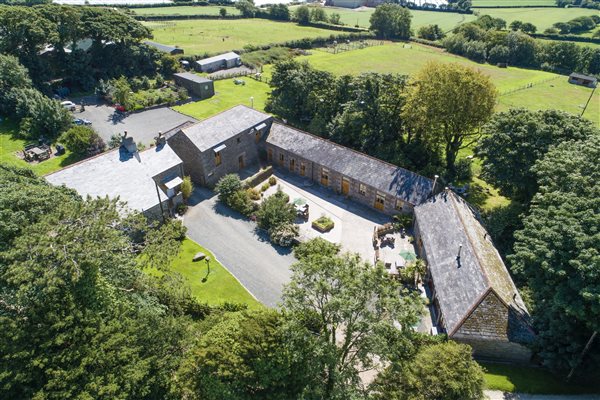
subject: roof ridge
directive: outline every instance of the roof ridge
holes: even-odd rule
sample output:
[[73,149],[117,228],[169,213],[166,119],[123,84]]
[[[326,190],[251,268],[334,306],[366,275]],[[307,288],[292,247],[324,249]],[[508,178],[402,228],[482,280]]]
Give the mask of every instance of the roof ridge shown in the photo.
[[231,107],[213,115],[207,118],[206,118],[199,120],[188,127],[190,127],[195,126],[206,121],[214,118],[234,109],[235,108],[239,107],[243,107],[257,112],[268,116],[269,117],[273,117],[269,114],[267,114],[250,107],[247,106],[243,104],[238,104]]
[[272,123],[278,125],[283,126],[319,140],[341,147],[355,153],[377,161],[382,163],[407,172],[409,173],[428,180],[432,182],[432,180],[422,175],[415,172],[388,162],[367,154],[363,152],[358,151],[346,146],[337,143],[333,141],[319,136],[284,123],[273,117],[275,121]]

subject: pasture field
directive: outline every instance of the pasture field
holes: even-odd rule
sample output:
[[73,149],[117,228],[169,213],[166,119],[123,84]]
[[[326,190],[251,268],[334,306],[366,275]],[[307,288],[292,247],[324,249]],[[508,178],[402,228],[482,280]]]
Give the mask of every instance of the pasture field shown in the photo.
[[[411,15],[413,16],[411,25],[413,29],[417,29],[422,25],[436,24],[446,31],[453,29],[456,26],[475,19],[476,17],[469,14],[465,14],[438,12],[415,10],[410,10]],[[355,9],[351,9],[338,7],[324,7],[327,14],[336,13],[340,15],[341,20],[345,25],[369,28],[370,24],[369,20],[375,8],[368,8],[364,7]],[[299,6],[293,6],[289,8],[292,11]]]
[[134,8],[130,10],[137,15],[148,16],[178,15],[209,15],[213,16],[220,15],[220,9],[224,7],[227,11],[227,15],[240,15],[239,10],[234,7],[206,6],[177,6],[173,7],[162,7]]
[[219,80],[214,82],[215,90],[215,95],[211,98],[174,107],[172,108],[179,112],[193,117],[197,119],[202,120],[240,104],[251,106],[260,111],[264,111],[265,102],[270,92],[269,86],[265,83],[259,82],[253,79],[244,77],[246,78],[238,78],[244,81],[246,85],[235,85],[234,80],[232,79]]
[[[455,62],[475,68],[489,76],[499,91],[498,110],[505,110],[511,107],[525,107],[533,110],[554,108],[578,114],[582,111],[581,105],[585,104],[593,89],[569,84],[566,76],[535,70],[512,67],[506,69],[487,64],[481,64],[432,48],[416,44],[388,43],[388,44],[334,54],[320,50],[313,50],[312,55],[298,57],[297,60],[305,60],[318,69],[325,70],[339,75],[346,74],[359,74],[363,72],[397,73],[412,75],[419,71],[427,62],[434,61],[446,63]],[[597,90],[584,116],[600,125],[600,94]],[[263,76],[269,78],[271,66],[265,66]]]
[[325,29],[310,27],[305,27],[289,22],[279,22],[261,19],[240,19],[236,20],[193,20],[144,22],[144,24],[151,29],[154,36],[154,40],[160,43],[178,46],[183,49],[187,55],[224,52],[242,48],[247,45],[263,45],[307,38],[322,37],[328,37],[332,34],[338,34],[339,32]]
[[529,6],[556,6],[556,2],[553,0],[472,0],[472,7],[506,7]]
[[531,23],[537,27],[537,32],[541,32],[550,27],[555,23],[560,22],[566,22],[577,17],[584,16],[600,15],[600,11],[596,10],[580,8],[504,8],[482,9],[475,8],[472,10],[480,15],[489,15],[496,18],[504,19],[508,26],[513,20],[518,20]]

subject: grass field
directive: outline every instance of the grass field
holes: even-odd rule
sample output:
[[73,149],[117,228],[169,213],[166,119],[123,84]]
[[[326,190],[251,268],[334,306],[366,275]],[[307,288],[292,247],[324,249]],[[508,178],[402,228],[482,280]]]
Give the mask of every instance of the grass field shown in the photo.
[[[421,26],[431,24],[438,24],[444,30],[450,30],[458,25],[475,19],[476,17],[468,14],[448,13],[414,10],[409,11],[413,17],[411,23],[414,30]],[[374,8],[367,8],[353,9],[334,7],[325,7],[327,14],[336,13],[340,15],[342,22],[346,25],[353,26],[357,26],[367,28],[371,25],[369,21],[371,15],[374,11]],[[289,8],[293,10],[297,7],[293,6]]]
[[220,9],[224,7],[227,11],[227,15],[240,15],[239,10],[234,7],[206,6],[176,6],[174,7],[160,7],[138,8],[131,9],[131,11],[138,15],[147,16],[177,15],[220,15]]
[[552,0],[472,0],[472,7],[504,7],[527,6],[556,6],[556,1]]
[[[177,111],[201,120],[207,118],[234,106],[240,104],[251,106],[260,111],[264,111],[265,103],[270,89],[268,85],[250,78],[242,78],[246,84],[244,85],[235,85],[232,79],[220,80],[214,82],[215,90],[215,94],[212,98],[179,106],[172,107]],[[253,96],[253,101],[249,100]]]
[[532,393],[541,394],[571,394],[598,393],[600,387],[596,382],[596,385],[567,384],[563,382],[562,378],[558,377],[543,369],[510,365],[486,363],[479,363],[486,369],[485,378],[487,388],[493,390],[499,390],[507,392]]
[[307,38],[320,37],[326,37],[339,32],[311,27],[305,27],[289,22],[278,22],[261,19],[241,19],[237,20],[195,20],[146,22],[145,25],[152,29],[155,42],[178,46],[184,49],[186,54],[198,54],[224,52],[242,48],[247,45],[263,45]]
[[[178,256],[172,261],[171,270],[182,275],[188,284],[194,297],[200,302],[215,306],[221,305],[225,302],[246,304],[251,309],[258,309],[263,307],[235,278],[232,274],[217,261],[212,253],[195,242],[187,238],[183,241]],[[206,261],[192,262],[194,255],[200,251],[210,257],[210,273],[207,274],[208,270]],[[156,276],[161,276],[162,272],[155,270],[151,270],[147,272]]]
[[22,151],[27,141],[17,137],[18,128],[15,124],[4,119],[0,124],[0,162],[23,167],[28,167],[34,171],[37,175],[44,175],[58,170],[79,160],[79,159],[67,151],[64,155],[53,157],[38,164],[31,164],[17,157],[15,153]]
[[[511,107],[525,107],[533,110],[555,108],[578,114],[582,111],[581,105],[585,104],[592,90],[584,87],[568,84],[566,77],[548,72],[511,67],[504,69],[487,64],[481,64],[431,48],[415,44],[405,45],[398,42],[381,46],[377,46],[335,54],[323,51],[313,50],[311,55],[297,58],[310,62],[314,67],[337,74],[359,74],[363,72],[373,72],[415,74],[429,61],[447,62],[456,62],[478,69],[489,76],[500,92],[498,110],[505,110]],[[584,116],[600,125],[600,90],[596,92]],[[264,75],[269,76],[270,66],[266,66]],[[532,87],[524,89],[529,83],[533,83]]]
[[504,19],[508,25],[515,20],[519,20],[523,22],[529,22],[533,24],[537,27],[537,32],[542,32],[557,22],[566,22],[576,17],[583,16],[600,15],[600,11],[596,10],[579,8],[508,8],[486,9],[478,9],[474,8],[473,11],[482,15],[486,14],[494,17]]

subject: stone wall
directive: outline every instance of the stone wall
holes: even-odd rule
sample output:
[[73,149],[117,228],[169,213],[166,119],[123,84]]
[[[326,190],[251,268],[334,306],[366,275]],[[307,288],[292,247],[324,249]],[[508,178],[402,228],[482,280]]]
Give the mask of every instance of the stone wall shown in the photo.
[[505,304],[498,297],[495,292],[490,291],[471,314],[463,323],[455,334],[467,337],[472,336],[485,339],[493,339],[508,340],[508,331],[509,311]]
[[482,359],[500,361],[507,361],[517,363],[528,363],[530,360],[532,355],[531,351],[526,346],[512,342],[497,340],[488,340],[469,337],[459,337],[455,336],[451,338],[457,342],[470,345],[473,350],[473,356],[478,359]]
[[185,175],[189,175],[194,183],[202,185],[204,184],[204,171],[201,163],[199,162],[201,153],[197,148],[187,137],[183,131],[179,131],[168,139],[168,144],[181,159],[183,162],[183,170]]
[[[337,171],[329,169],[315,162],[305,159],[271,144],[267,142],[266,146],[267,152],[267,162],[275,166],[305,177],[320,185],[324,186],[334,191],[339,194],[342,194],[342,182],[345,177],[348,181],[349,185],[347,197],[352,200],[375,209],[375,203],[378,195],[383,196],[384,200],[384,206],[382,212],[391,215],[401,213],[412,213],[413,209],[412,205],[399,199],[387,193],[381,192],[369,185],[368,182],[362,182],[346,177]],[[327,174],[328,178],[326,182],[322,179],[323,170],[327,170]]]

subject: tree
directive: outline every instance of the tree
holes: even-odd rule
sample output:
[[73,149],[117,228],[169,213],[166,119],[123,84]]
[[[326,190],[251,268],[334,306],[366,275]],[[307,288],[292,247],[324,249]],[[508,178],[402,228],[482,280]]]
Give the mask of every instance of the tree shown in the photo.
[[257,9],[255,5],[254,4],[253,0],[241,0],[235,3],[236,10],[237,8],[243,16],[252,18],[255,16]]
[[72,115],[57,101],[49,98],[45,96],[37,90],[32,88],[25,89],[14,89],[10,91],[11,101],[15,106],[15,114],[17,118],[21,120],[21,134],[26,137],[35,138],[42,136],[52,139],[57,137],[71,126],[72,122]]
[[61,143],[63,143],[68,150],[77,155],[96,154],[103,151],[106,146],[104,142],[92,128],[87,126],[73,126],[61,135],[59,139]]
[[339,13],[331,13],[329,16],[329,21],[331,24],[338,25],[343,25],[343,23],[341,21],[341,17]]
[[223,7],[222,7],[219,9],[219,13],[221,17],[225,17],[227,14],[227,9]]
[[[410,129],[419,131],[432,148],[442,149],[446,163],[446,168],[450,175],[454,175],[456,158],[459,151],[477,141],[481,136],[481,127],[491,116],[494,110],[497,96],[496,90],[489,77],[476,70],[457,64],[449,64],[429,63],[414,77],[413,86],[409,89],[402,113]],[[453,99],[450,104],[447,99]]]
[[419,28],[417,33],[418,37],[428,40],[435,41],[445,38],[445,34],[437,24],[432,25],[425,25]]
[[470,346],[450,341],[448,342],[426,346],[420,349],[414,359],[402,364],[389,367],[377,377],[373,385],[376,392],[374,399],[405,400],[480,400],[485,398],[483,391],[485,381],[483,370],[472,358]]
[[307,25],[310,21],[311,16],[310,15],[310,10],[308,6],[300,6],[295,10],[294,15],[295,20],[297,20],[299,24],[303,25]]
[[275,194],[268,197],[261,202],[260,207],[257,213],[258,225],[261,228],[269,231],[277,228],[283,225],[289,225],[293,223],[296,217],[296,211],[293,205],[288,201],[289,197],[283,193],[279,188]]
[[412,16],[408,9],[397,4],[383,4],[378,6],[377,6],[370,18],[370,29],[376,33],[377,37],[385,39],[390,39],[394,38],[407,40],[411,35],[411,20]]
[[201,335],[186,355],[178,374],[183,385],[181,396],[188,399],[204,399],[208,400],[223,399],[239,400],[244,399],[297,399],[307,383],[302,372],[310,372],[307,359],[303,359],[302,352],[290,353],[283,345],[286,341],[285,322],[281,315],[270,309],[261,311],[228,313],[217,319],[208,330]]
[[14,113],[15,99],[11,94],[13,89],[30,89],[32,85],[28,70],[22,65],[21,65],[16,57],[10,55],[0,54],[0,112],[6,115]]
[[528,22],[521,24],[521,30],[526,33],[535,33],[537,29],[536,26]]
[[313,22],[326,22],[328,18],[327,19],[327,14],[323,8],[321,7],[312,7],[312,8],[310,16],[310,20]]
[[531,111],[524,109],[512,109],[506,112],[496,114],[483,129],[484,136],[476,148],[476,153],[482,160],[482,177],[487,181],[500,189],[501,193],[523,202],[528,203],[538,190],[537,178],[532,169],[538,160],[542,159],[550,148],[566,141],[582,140],[599,132],[590,121],[557,110]]
[[287,5],[285,4],[272,4],[274,5],[270,5],[268,9],[272,19],[285,21],[289,21],[290,19],[290,11]]
[[307,338],[310,344],[303,342],[301,346],[313,349],[316,354],[310,365],[322,378],[313,385],[314,397],[323,399],[352,398],[362,389],[358,374],[360,370],[367,370],[373,366],[374,357],[379,357],[384,363],[397,354],[394,350],[410,335],[411,328],[417,321],[423,310],[422,302],[415,293],[401,289],[398,283],[390,279],[382,265],[373,266],[362,261],[358,255],[352,254],[332,255],[334,248],[325,253],[309,251],[323,247],[322,242],[317,245],[309,244],[297,254],[302,255],[298,262],[292,266],[292,277],[290,283],[284,288],[283,309],[296,336]]
[[589,366],[589,371],[597,371],[598,347],[594,345],[586,358],[581,358],[584,347],[594,332],[600,331],[600,310],[596,294],[600,289],[598,278],[598,268],[600,264],[600,238],[598,230],[600,223],[600,187],[597,183],[600,178],[600,135],[595,133],[580,141],[564,141],[549,149],[545,155],[536,162],[532,169],[538,181],[539,190],[532,201],[529,214],[523,221],[524,228],[515,233],[514,254],[508,257],[513,271],[525,281],[530,289],[533,302],[538,305],[534,311],[534,325],[538,331],[535,346],[546,365],[559,369],[577,367],[582,361]]
[[240,179],[237,174],[228,174],[219,179],[219,180],[215,186],[215,191],[218,195],[219,201],[229,204],[230,200],[234,194],[242,189],[242,184]]
[[182,195],[185,200],[189,199],[189,198],[193,192],[194,188],[192,181],[190,177],[191,176],[184,176],[183,181],[181,185],[181,189]]
[[517,31],[520,30],[523,24],[523,22],[519,20],[514,20],[509,24],[509,28],[513,31]]
[[119,104],[126,106],[129,104],[129,100],[131,96],[132,89],[129,83],[125,77],[122,76],[117,79],[111,80],[110,85],[109,94],[113,102]]

